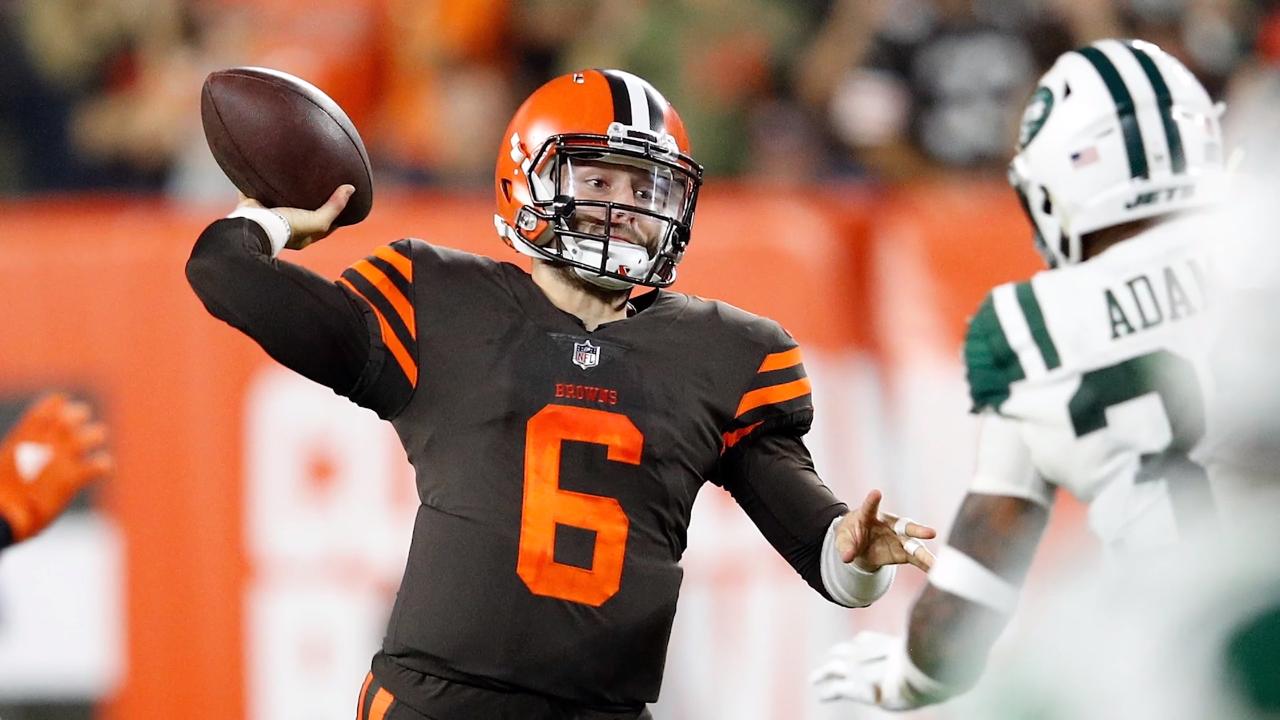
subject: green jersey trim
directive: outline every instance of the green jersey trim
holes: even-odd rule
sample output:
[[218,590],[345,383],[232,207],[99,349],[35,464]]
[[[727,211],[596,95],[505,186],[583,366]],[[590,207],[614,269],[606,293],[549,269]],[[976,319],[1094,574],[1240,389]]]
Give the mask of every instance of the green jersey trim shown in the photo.
[[1231,627],[1224,650],[1223,665],[1229,670],[1237,695],[1244,707],[1257,712],[1259,717],[1280,712],[1280,689],[1275,681],[1275,649],[1280,639],[1280,604],[1272,602],[1261,610]]
[[985,299],[970,323],[964,346],[964,357],[972,405],[971,412],[977,413],[987,407],[997,410],[1009,397],[1012,383],[1025,378],[1025,372],[1000,323],[990,293]]
[[1043,360],[1047,370],[1053,370],[1061,365],[1060,357],[1055,344],[1049,334],[1042,310],[1030,282],[1016,284],[1015,293],[1019,304],[1026,319],[1030,332]]

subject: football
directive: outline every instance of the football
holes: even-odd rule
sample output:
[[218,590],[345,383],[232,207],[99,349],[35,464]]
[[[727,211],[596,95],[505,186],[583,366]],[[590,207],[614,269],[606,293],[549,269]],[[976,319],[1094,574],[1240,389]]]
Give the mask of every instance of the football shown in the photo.
[[239,191],[269,207],[319,208],[339,185],[352,184],[356,190],[333,226],[353,225],[366,218],[371,210],[373,195],[370,160],[358,132],[342,108],[318,88],[290,74],[268,68],[240,67],[213,72],[206,78],[201,95],[201,117],[206,140],[219,166]]

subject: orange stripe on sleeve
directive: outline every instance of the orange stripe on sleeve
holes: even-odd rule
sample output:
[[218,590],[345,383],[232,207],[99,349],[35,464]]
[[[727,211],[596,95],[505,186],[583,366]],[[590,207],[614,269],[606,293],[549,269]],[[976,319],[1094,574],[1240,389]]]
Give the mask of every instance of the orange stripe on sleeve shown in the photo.
[[381,312],[353,285],[342,277],[337,281],[347,287],[365,302],[372,309],[379,321],[382,338],[384,343],[390,351],[410,382],[411,387],[416,388],[417,376],[417,366],[413,359],[404,347]]
[[412,306],[404,295],[381,270],[366,260],[359,260],[350,267],[368,280],[390,303],[408,330],[411,336],[416,337],[415,317]]
[[749,411],[764,405],[785,402],[802,396],[811,392],[811,384],[807,377],[790,382],[758,389],[749,392],[744,395],[736,412],[736,416],[740,416]]
[[392,694],[383,688],[379,688],[373,699],[368,720],[384,720],[388,710],[394,700]]
[[767,355],[761,365],[758,371],[760,373],[792,367],[801,363],[801,354],[799,346],[789,350]]
[[744,438],[750,434],[760,426],[763,421],[760,421],[747,426],[733,431],[727,432],[722,435],[724,446],[726,450],[733,447]]
[[366,720],[363,715],[364,703],[368,689],[373,679],[372,672],[369,672],[366,677],[363,683],[358,697],[357,710],[357,720]]
[[394,267],[411,283],[413,279],[412,262],[406,257],[388,246],[380,246],[374,252],[375,256],[384,260]]

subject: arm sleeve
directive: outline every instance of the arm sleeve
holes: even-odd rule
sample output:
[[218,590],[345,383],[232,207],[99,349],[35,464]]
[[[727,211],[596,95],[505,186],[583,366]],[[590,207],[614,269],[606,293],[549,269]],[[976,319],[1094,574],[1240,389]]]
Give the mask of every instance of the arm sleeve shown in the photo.
[[975,493],[1015,497],[1031,501],[1042,507],[1051,507],[1054,496],[1054,487],[1037,472],[1033,465],[1029,449],[1021,436],[1017,421],[1000,415],[988,408],[981,413],[976,465],[969,491]]
[[816,475],[810,455],[798,433],[774,432],[754,435],[726,453],[721,464],[721,482],[776,551],[823,597],[831,600],[823,584],[820,561],[826,531],[832,520],[848,512],[847,506],[838,500]]
[[387,417],[402,408],[413,388],[407,377],[396,383],[397,368],[386,361],[389,350],[384,338],[385,322],[374,305],[345,276],[335,283],[302,267],[272,258],[266,232],[252,220],[238,218],[215,221],[200,235],[185,269],[189,283],[211,314],[245,333],[281,364]]
[[369,357],[369,335],[362,314],[344,289],[305,268],[271,258],[266,232],[251,219],[228,219],[215,222],[201,234],[186,265],[187,280],[210,313],[251,337],[273,358],[299,373],[344,395],[353,388]]

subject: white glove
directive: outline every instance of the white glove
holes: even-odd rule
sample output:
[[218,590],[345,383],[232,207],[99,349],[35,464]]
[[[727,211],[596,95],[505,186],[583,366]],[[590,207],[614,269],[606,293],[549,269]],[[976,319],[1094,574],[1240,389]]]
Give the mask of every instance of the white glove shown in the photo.
[[821,702],[848,700],[892,711],[909,710],[941,700],[949,695],[945,687],[929,678],[909,663],[904,639],[872,631],[862,631],[851,640],[837,644],[828,651],[825,662],[811,674],[809,680],[816,688]]

